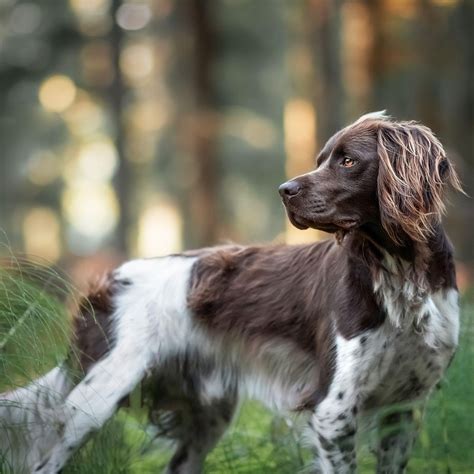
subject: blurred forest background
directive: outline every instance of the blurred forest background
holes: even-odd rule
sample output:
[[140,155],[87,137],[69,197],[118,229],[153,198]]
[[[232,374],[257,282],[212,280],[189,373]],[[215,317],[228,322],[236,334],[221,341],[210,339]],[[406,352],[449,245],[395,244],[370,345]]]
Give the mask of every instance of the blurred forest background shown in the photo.
[[[299,231],[289,226],[277,192],[278,185],[288,178],[312,169],[317,151],[331,134],[365,112],[384,109],[398,119],[416,119],[430,126],[442,141],[456,165],[468,194],[474,196],[474,0],[0,0],[0,255],[27,254],[64,269],[77,287],[84,287],[88,279],[125,258],[156,255],[232,240],[244,243],[268,241],[302,242],[324,237],[316,231]],[[427,422],[408,472],[474,473],[474,413],[474,308],[471,289],[474,265],[474,206],[469,198],[453,194],[445,222],[456,248],[460,288],[464,294],[461,348],[450,370],[446,387],[437,393],[427,411]],[[274,418],[257,406],[245,406],[238,424],[209,459],[206,472],[229,473],[296,472],[307,458],[287,419]],[[120,424],[120,417],[85,452],[98,451],[100,468],[79,456],[68,472],[154,472],[160,461],[144,457],[143,430],[134,431],[134,423]],[[33,290],[0,282],[0,324],[4,318],[1,367],[12,353],[24,354],[30,326],[15,334],[16,342],[7,339],[20,313],[45,318],[56,311]],[[110,439],[121,449],[113,468],[102,443]],[[361,455],[365,473],[374,468],[364,451]],[[31,342],[34,359],[41,356],[36,335]],[[21,291],[30,298],[11,303]]]
[[[332,133],[364,112],[385,109],[396,118],[420,120],[434,129],[454,159],[468,193],[474,195],[474,1],[468,0],[45,0],[1,0],[0,9],[0,229],[11,248],[61,264],[80,279],[126,257],[151,256],[229,240],[244,242],[283,240],[290,242],[314,239],[318,234],[289,229],[276,187],[287,178],[311,169],[318,149]],[[474,208],[468,199],[453,195],[446,222],[463,266],[463,284],[474,261]]]

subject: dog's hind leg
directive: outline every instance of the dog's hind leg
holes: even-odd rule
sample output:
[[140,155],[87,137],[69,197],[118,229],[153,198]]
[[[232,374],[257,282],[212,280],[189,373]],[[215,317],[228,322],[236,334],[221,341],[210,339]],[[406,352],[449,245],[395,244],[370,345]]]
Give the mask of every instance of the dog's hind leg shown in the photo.
[[110,284],[119,286],[119,290],[114,293],[111,306],[114,310],[111,321],[114,344],[112,350],[92,367],[86,376],[69,395],[62,409],[64,413],[64,425],[60,439],[53,449],[36,464],[34,473],[39,474],[56,474],[65,464],[74,451],[85,441],[91,432],[100,428],[115,412],[121,400],[128,395],[153,367],[159,366],[169,354],[184,349],[190,336],[191,322],[186,303],[188,281],[194,259],[188,258],[170,257],[168,258],[132,261],[125,264],[116,271]]
[[27,386],[0,395],[0,456],[4,464],[10,466],[15,473],[29,472],[31,467],[38,458],[53,447],[57,440],[58,436],[56,423],[59,419],[55,410],[57,406],[61,406],[73,387],[73,378],[64,364],[53,369],[45,375],[33,381]]
[[64,414],[63,421],[62,434],[54,447],[34,468],[33,472],[37,474],[51,474],[59,472],[72,454],[87,438],[90,433],[100,428],[115,412],[121,399],[129,394],[135,386],[143,377],[147,367],[140,355],[130,353],[124,354],[122,348],[118,345],[109,356],[97,363],[82,382],[71,392],[62,408]]
[[203,470],[204,461],[208,453],[215,447],[219,440],[225,432],[231,421],[233,416],[236,404],[236,399],[232,396],[228,396],[230,397],[215,401],[208,405],[202,405],[198,403],[193,403],[188,407],[175,416],[179,416],[179,425],[175,431],[175,435],[177,438],[177,448],[167,467],[166,474],[200,474]]

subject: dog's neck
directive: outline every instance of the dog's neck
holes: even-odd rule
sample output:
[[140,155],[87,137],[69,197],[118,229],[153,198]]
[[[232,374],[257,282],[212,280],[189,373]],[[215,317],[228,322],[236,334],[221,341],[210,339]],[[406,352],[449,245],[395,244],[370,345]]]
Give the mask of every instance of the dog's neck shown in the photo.
[[387,313],[389,319],[394,327],[401,329],[409,327],[413,324],[417,327],[421,327],[424,315],[433,295],[439,291],[445,292],[449,289],[456,289],[455,274],[452,249],[451,245],[440,223],[429,238],[424,242],[414,242],[407,238],[402,245],[396,245],[388,236],[381,226],[367,226],[349,235],[345,246],[354,258],[361,259],[366,263],[368,272],[372,275],[374,294]]
[[387,253],[395,258],[400,258],[408,262],[416,260],[416,247],[413,241],[406,234],[402,233],[401,239],[401,244],[398,244],[393,241],[380,223],[367,223],[361,227],[359,231],[363,239],[370,241],[373,246],[378,248],[381,251]]
[[361,254],[368,260],[371,265],[380,266],[385,270],[387,258],[401,264],[410,266],[413,283],[433,292],[443,288],[456,288],[453,252],[451,244],[441,224],[437,223],[433,229],[433,233],[423,242],[415,242],[406,235],[402,237],[402,245],[394,242],[380,224],[366,224],[353,234],[349,242],[349,248],[356,254]]

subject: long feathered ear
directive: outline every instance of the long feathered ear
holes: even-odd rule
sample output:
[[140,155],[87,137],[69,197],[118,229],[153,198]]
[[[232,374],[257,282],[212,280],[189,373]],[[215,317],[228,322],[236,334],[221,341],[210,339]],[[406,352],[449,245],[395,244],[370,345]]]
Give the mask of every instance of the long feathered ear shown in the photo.
[[377,142],[379,159],[378,194],[382,225],[394,242],[399,243],[403,240],[400,229],[416,242],[423,242],[432,234],[434,227],[440,220],[445,209],[444,200],[444,189],[446,184],[452,185],[455,189],[462,191],[460,181],[441,144],[428,127],[412,122],[396,122],[382,121],[377,129]]

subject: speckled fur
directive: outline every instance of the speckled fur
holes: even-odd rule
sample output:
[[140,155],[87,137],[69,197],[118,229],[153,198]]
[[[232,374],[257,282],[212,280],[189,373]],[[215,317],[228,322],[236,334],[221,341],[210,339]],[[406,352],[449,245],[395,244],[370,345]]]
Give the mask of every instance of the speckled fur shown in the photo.
[[[392,270],[381,276],[373,287],[387,311],[388,318],[380,328],[369,331],[349,340],[338,336],[336,370],[329,394],[316,409],[310,425],[313,433],[308,435],[310,442],[318,447],[319,458],[316,462],[316,469],[324,473],[353,473],[356,468],[355,438],[358,414],[375,414],[377,409],[413,402],[423,402],[449,365],[458,343],[459,315],[457,292],[453,289],[420,296],[410,286],[406,293],[397,281],[401,276]],[[376,453],[378,461],[377,473],[402,473],[407,464],[416,436],[416,428],[411,409],[402,409],[402,415],[397,413],[380,422],[382,426],[389,427],[387,432],[383,432]]]

